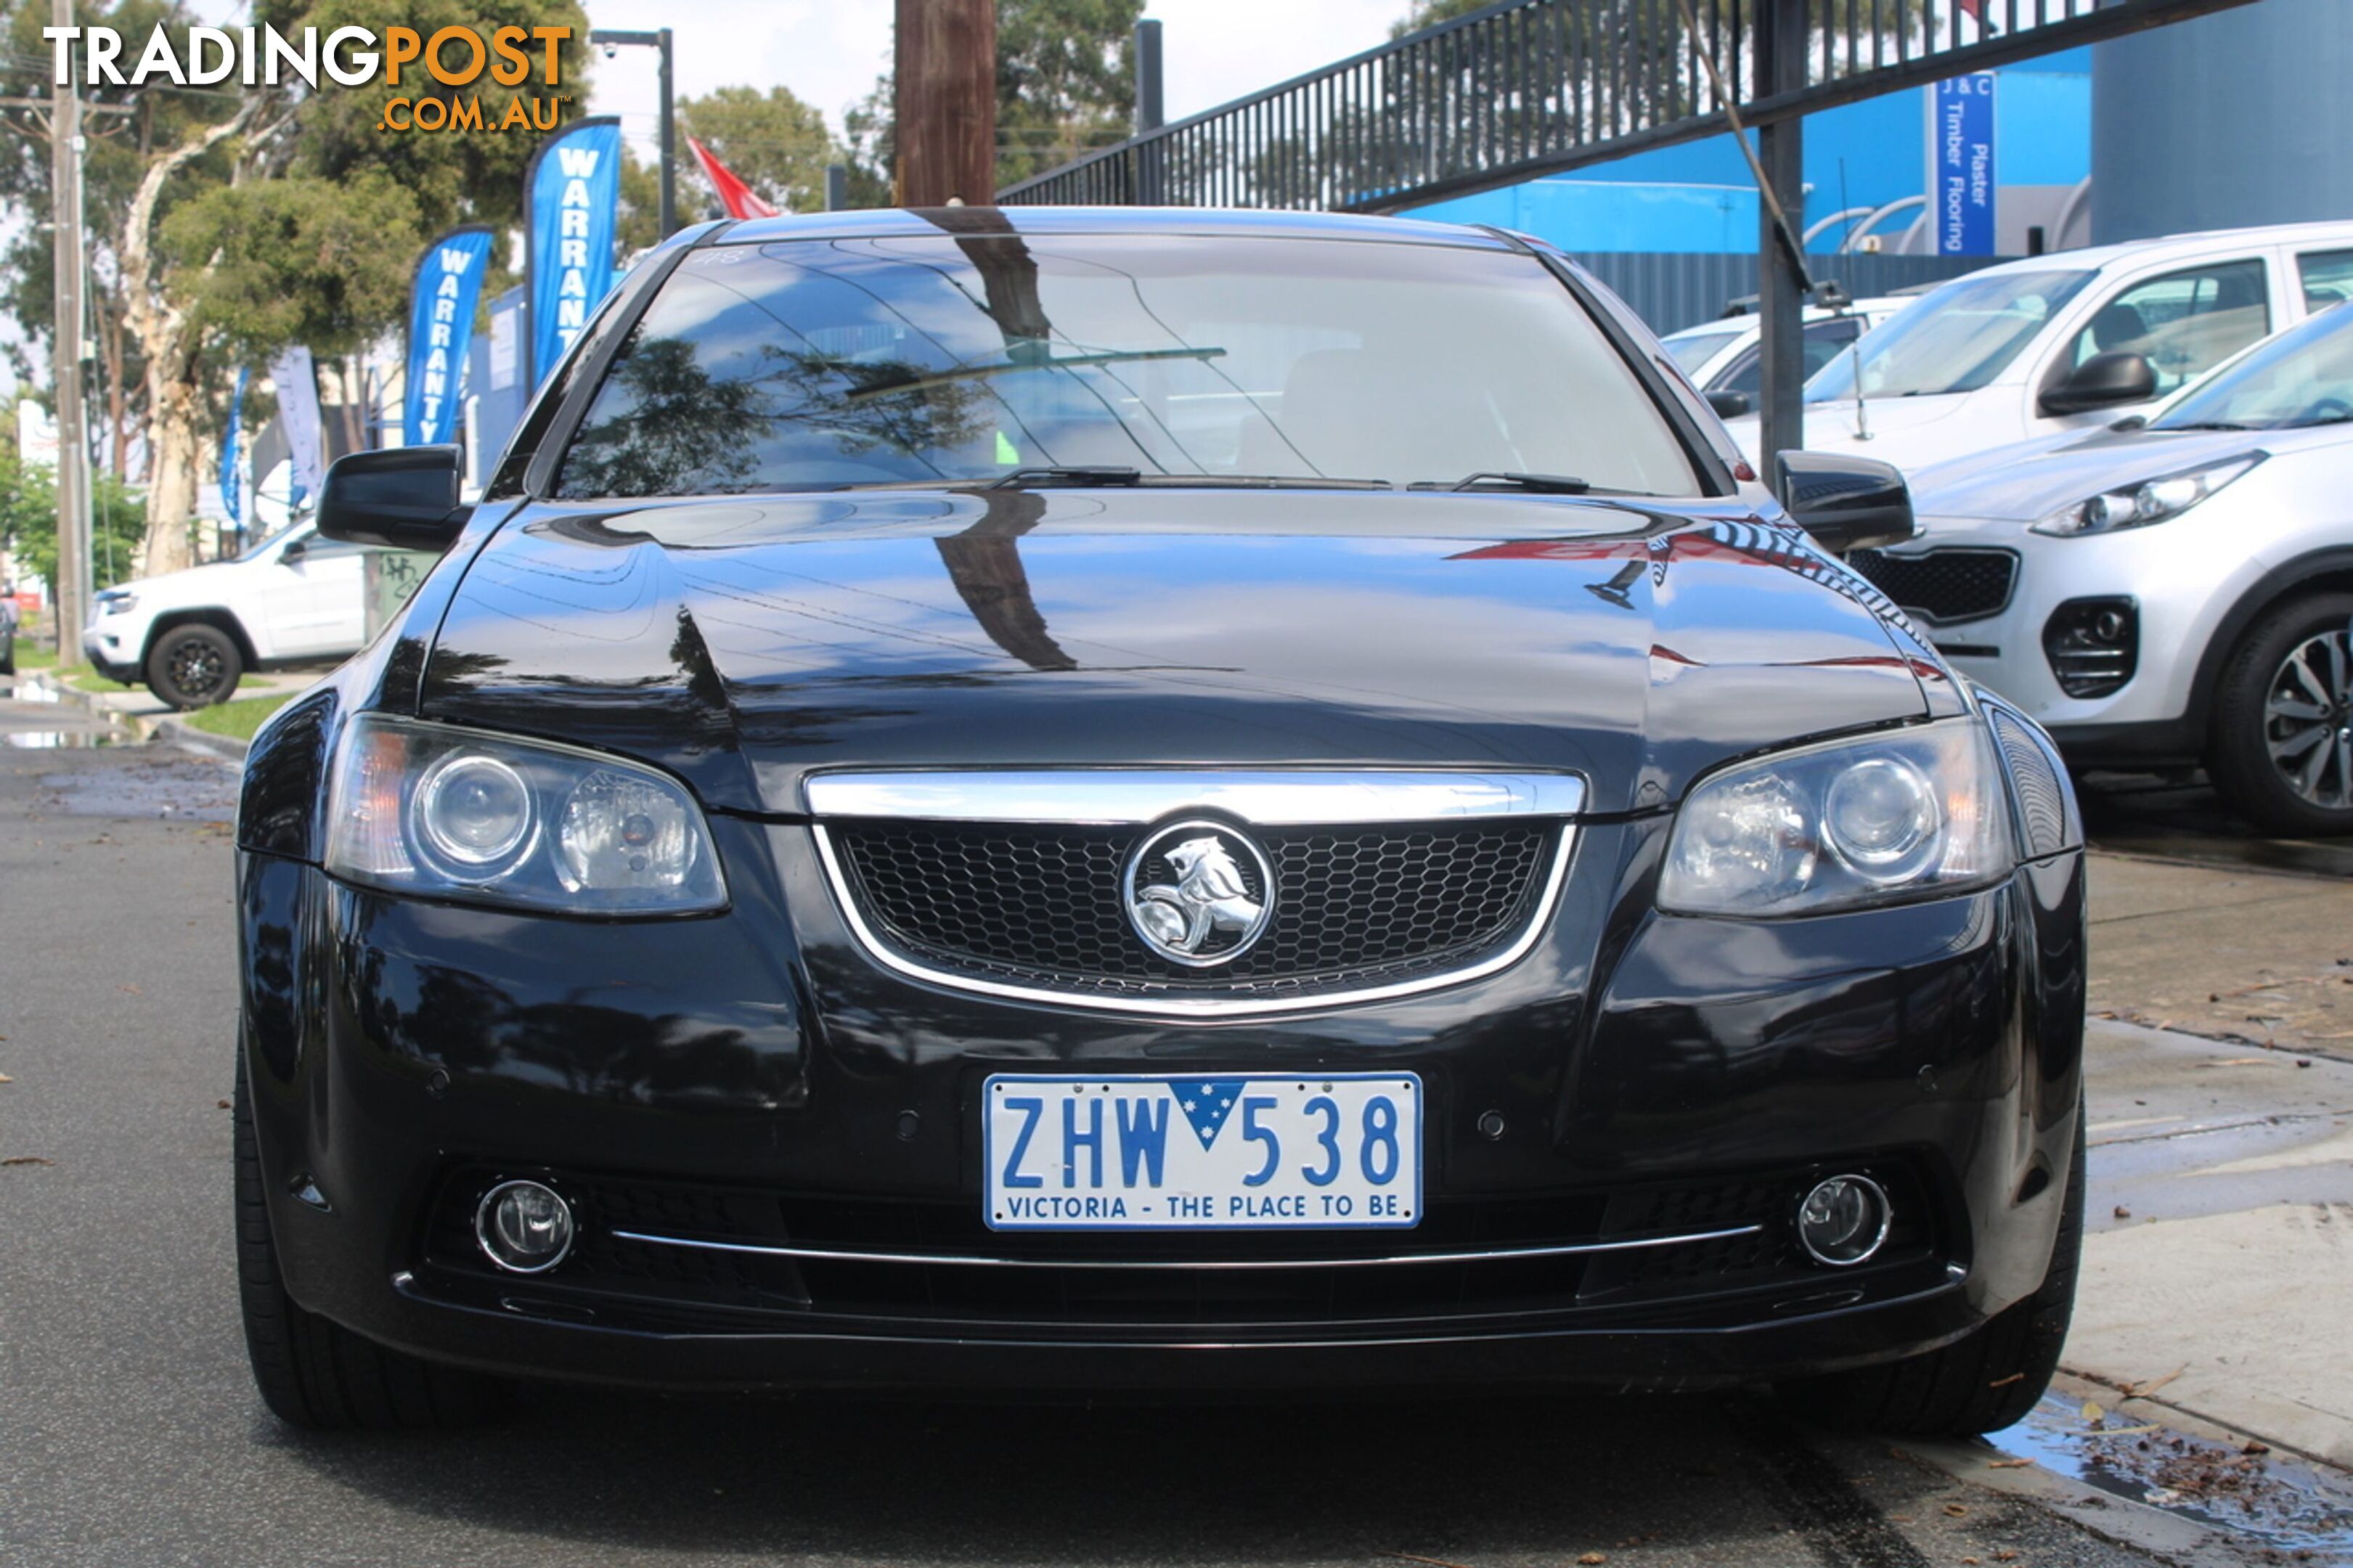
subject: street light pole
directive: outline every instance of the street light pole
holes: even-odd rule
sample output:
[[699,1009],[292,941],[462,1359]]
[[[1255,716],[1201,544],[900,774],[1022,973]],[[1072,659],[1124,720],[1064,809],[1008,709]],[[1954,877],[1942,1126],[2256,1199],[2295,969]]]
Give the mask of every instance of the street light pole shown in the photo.
[[[52,192],[55,287],[52,376],[58,438],[57,470],[57,581],[51,584],[59,664],[71,664],[79,655],[85,601],[90,591],[87,533],[87,446],[81,369],[85,332],[82,291],[84,254],[80,183],[82,141],[79,89],[69,68],[65,79],[54,85],[52,101]],[[60,27],[73,26],[73,0],[54,0],[55,22]]]
[[672,30],[667,27],[651,31],[592,29],[587,37],[590,44],[611,51],[620,47],[648,47],[659,50],[659,195],[658,226],[660,238],[666,239],[678,228],[675,195],[674,57]]

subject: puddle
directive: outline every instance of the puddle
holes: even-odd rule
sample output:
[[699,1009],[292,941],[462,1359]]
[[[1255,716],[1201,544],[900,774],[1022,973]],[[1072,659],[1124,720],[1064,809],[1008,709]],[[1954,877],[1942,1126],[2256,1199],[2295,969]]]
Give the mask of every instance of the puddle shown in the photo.
[[2294,1562],[2348,1568],[2353,1564],[2353,1479],[2293,1456],[2268,1451],[2251,1452],[2157,1425],[2152,1428],[2133,1414],[2107,1411],[2098,1424],[2088,1422],[2079,1401],[2052,1393],[2023,1421],[1989,1437],[1997,1447],[2114,1496],[2142,1503],[2273,1548]]
[[126,744],[115,754],[121,759],[43,776],[39,783],[52,793],[50,809],[78,816],[143,817],[202,823],[227,823],[235,820],[239,787],[238,774],[209,760]]
[[128,738],[111,730],[41,731],[0,732],[0,743],[14,748],[38,750],[77,750],[115,746],[128,743]]

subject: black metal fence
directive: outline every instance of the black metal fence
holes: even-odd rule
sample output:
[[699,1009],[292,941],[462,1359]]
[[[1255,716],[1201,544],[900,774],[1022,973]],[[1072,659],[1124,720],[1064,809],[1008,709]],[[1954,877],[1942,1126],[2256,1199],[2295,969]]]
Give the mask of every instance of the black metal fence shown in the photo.
[[[1665,334],[1722,316],[1729,301],[1758,293],[1757,258],[1753,254],[1674,253],[1596,253],[1577,255],[1577,260],[1627,301],[1655,331]],[[1838,282],[1852,298],[1861,299],[1903,292],[1934,285],[1996,262],[1996,258],[1912,256],[1861,253],[1811,258],[1817,277]]]
[[[2245,0],[1505,0],[1071,163],[999,192],[1003,204],[1135,205],[1389,211],[1715,133],[1726,128],[1727,96],[1746,123],[1758,124],[2249,2]],[[1752,93],[1762,26],[1776,17],[1803,16],[1807,86],[1760,99]]]

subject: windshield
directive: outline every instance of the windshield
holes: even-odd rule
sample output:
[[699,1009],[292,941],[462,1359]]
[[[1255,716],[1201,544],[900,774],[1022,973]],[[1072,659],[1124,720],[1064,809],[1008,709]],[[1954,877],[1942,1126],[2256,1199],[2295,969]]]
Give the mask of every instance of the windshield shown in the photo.
[[555,493],[565,498],[706,494],[915,482],[991,482],[1029,468],[1119,468],[1152,476],[1272,477],[1295,480],[1454,481],[1477,470],[1574,476],[1599,489],[1692,495],[1698,481],[1664,415],[1562,282],[1525,254],[1427,245],[1257,237],[1018,236],[997,215],[976,210],[967,233],[714,247],[688,255],[631,331],[560,467]]
[[1662,340],[1662,343],[1674,363],[1688,375],[1696,376],[1702,365],[1742,334],[1737,331],[1679,333]]
[[2280,334],[2188,391],[2151,423],[2152,429],[2227,428],[2271,429],[2353,420],[2353,313],[2340,305]]
[[1856,366],[1860,363],[1862,393],[1868,397],[1899,397],[1970,392],[1990,384],[2064,303],[2085,286],[2094,274],[2081,271],[2030,271],[1976,274],[1942,286],[1861,338],[1851,353],[1840,353],[1806,384],[1807,402],[1850,399],[1856,395]]

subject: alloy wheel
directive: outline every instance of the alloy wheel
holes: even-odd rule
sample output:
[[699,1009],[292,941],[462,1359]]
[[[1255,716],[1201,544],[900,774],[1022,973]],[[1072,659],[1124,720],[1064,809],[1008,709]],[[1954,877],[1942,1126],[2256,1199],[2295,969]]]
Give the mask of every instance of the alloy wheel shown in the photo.
[[2264,709],[2265,740],[2272,761],[2290,788],[2304,801],[2328,809],[2353,807],[2353,639],[2344,628],[2316,634],[2291,650],[2275,671],[2268,687]]
[[189,699],[203,699],[219,687],[225,674],[224,662],[216,650],[199,639],[185,640],[173,649],[167,661],[172,683]]

